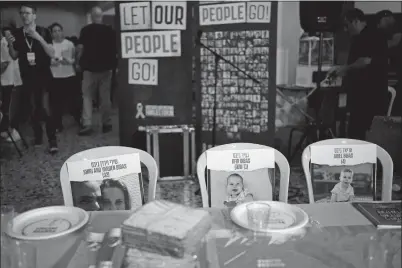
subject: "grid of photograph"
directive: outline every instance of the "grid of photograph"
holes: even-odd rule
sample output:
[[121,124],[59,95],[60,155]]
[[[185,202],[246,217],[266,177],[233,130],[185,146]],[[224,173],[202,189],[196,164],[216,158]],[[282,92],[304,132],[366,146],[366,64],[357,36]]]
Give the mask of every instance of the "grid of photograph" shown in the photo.
[[[217,108],[216,115],[217,131],[225,132],[229,135],[244,132],[259,133],[268,131],[268,86],[269,72],[268,68],[270,39],[268,30],[257,30],[255,31],[228,31],[204,32],[201,38],[201,42],[205,44],[224,58],[231,62],[242,70],[246,71],[250,75],[263,83],[261,85],[253,81],[230,65],[221,60],[218,62],[217,71]],[[200,59],[201,63],[202,131],[212,131],[215,84],[214,69],[215,71],[215,56],[208,50],[201,48],[201,55]]]

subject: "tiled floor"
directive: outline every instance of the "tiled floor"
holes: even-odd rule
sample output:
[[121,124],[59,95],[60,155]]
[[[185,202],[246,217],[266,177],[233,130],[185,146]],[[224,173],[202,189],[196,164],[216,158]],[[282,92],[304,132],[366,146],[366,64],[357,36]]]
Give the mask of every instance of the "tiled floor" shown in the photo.
[[[61,188],[59,180],[59,172],[62,165],[68,157],[80,151],[95,147],[110,145],[118,145],[118,126],[117,113],[113,117],[114,128],[112,132],[107,134],[101,134],[99,125],[95,134],[90,137],[78,137],[76,134],[78,129],[73,123],[72,118],[66,117],[64,121],[65,125],[65,130],[58,135],[60,152],[54,156],[48,155],[46,144],[39,148],[30,147],[29,149],[24,151],[24,156],[20,159],[11,144],[6,144],[2,143],[0,147],[0,167],[1,189],[1,204],[13,204],[19,212],[25,211],[29,209],[53,205],[62,205],[63,201]],[[198,183],[188,180],[182,181],[168,181],[159,183],[157,194],[157,198],[169,200],[193,206],[201,206],[201,199],[197,192],[199,188]],[[289,198],[289,202],[294,203],[306,203],[308,199],[304,178],[300,167],[292,168],[290,181]],[[30,128],[26,127],[22,129],[29,143],[32,137]],[[95,114],[95,122],[99,122],[99,116]]]

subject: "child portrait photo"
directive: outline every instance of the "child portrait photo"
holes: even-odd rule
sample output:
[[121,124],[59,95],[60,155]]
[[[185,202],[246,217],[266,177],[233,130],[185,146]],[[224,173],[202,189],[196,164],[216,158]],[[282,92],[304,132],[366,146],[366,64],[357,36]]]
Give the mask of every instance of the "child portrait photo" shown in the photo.
[[273,193],[272,190],[272,185],[269,174],[274,172],[269,172],[268,168],[249,171],[244,171],[234,172],[210,170],[210,176],[209,181],[210,185],[209,192],[211,207],[225,208],[224,207],[232,208],[243,203],[258,200],[272,200]]
[[373,196],[375,177],[374,175],[375,165],[371,163],[366,163],[352,166],[332,166],[312,164],[312,174],[314,198],[317,202],[341,202],[364,201],[368,201],[373,200]]

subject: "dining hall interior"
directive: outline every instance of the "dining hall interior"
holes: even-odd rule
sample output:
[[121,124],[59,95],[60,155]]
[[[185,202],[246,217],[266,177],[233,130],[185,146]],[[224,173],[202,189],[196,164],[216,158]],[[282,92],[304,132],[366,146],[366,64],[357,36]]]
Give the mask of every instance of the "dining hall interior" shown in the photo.
[[0,3],[1,53],[0,126],[0,154],[2,267],[16,268],[85,267],[246,267],[284,267],[329,268],[352,267],[401,268],[402,127],[402,3],[398,1],[82,1],[32,2],[4,1]]

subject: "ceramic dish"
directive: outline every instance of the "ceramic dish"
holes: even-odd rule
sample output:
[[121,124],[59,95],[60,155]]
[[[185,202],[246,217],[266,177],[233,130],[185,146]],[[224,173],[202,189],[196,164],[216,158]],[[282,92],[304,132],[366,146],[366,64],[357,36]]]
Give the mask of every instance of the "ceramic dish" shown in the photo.
[[[288,232],[295,231],[305,226],[309,222],[309,218],[306,212],[296,206],[281,202],[269,201],[255,201],[241,204],[235,207],[231,212],[231,219],[238,225],[244,228],[249,229],[254,231],[267,232]],[[248,216],[247,205],[254,203],[262,203],[266,204],[270,206],[270,212],[269,221],[266,228],[263,229],[257,228],[249,224],[248,220]]]
[[7,234],[13,238],[23,240],[45,240],[59,237],[70,234],[84,227],[89,222],[89,214],[80,208],[67,206],[53,206],[49,207],[39,208],[20,214],[12,220],[11,224],[7,229]]

